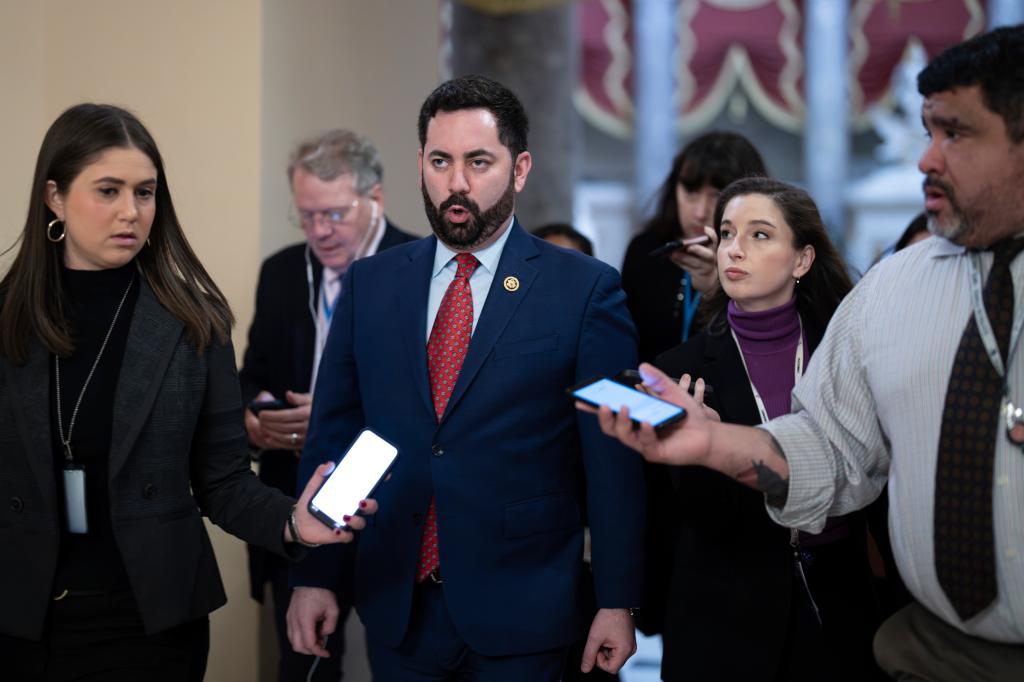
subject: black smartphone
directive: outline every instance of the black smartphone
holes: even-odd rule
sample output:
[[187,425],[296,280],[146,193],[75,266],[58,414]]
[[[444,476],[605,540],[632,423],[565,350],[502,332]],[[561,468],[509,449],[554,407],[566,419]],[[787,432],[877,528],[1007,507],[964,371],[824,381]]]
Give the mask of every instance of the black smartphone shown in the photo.
[[[644,381],[639,371],[635,369],[625,369],[615,376],[614,380],[628,386],[636,386]],[[705,383],[704,398],[708,398],[714,394],[714,388],[709,384]],[[687,391],[692,397],[695,393],[695,381],[691,381]],[[669,377],[669,379],[675,383],[679,383],[679,377]]]
[[248,408],[254,415],[258,415],[261,410],[279,410],[294,407],[285,401],[280,399],[273,399],[271,400],[253,400],[248,404]]
[[568,393],[574,398],[595,407],[607,404],[616,414],[624,404],[629,410],[631,419],[636,423],[650,422],[656,430],[685,418],[687,412],[684,408],[654,397],[606,377],[599,377],[568,389]]
[[367,428],[362,430],[342,456],[335,469],[321,485],[308,504],[309,512],[331,529],[344,528],[348,525],[343,519],[345,515],[352,516],[359,512],[358,502],[369,497],[385,477],[398,456],[398,448],[371,430]]
[[653,250],[647,255],[650,257],[657,257],[666,256],[677,250],[693,245],[701,245],[711,243],[711,239],[706,234],[695,237],[679,240],[672,240]]

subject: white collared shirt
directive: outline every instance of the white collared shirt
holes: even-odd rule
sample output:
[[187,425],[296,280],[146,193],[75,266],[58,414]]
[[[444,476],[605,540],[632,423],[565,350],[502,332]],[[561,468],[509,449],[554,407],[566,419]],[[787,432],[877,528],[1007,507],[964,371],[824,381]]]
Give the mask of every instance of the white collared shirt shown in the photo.
[[[472,253],[480,263],[469,279],[473,298],[473,332],[476,329],[503,250],[511,231],[514,220],[513,216],[498,239],[488,247]],[[441,302],[448,287],[455,277],[457,270],[457,265],[454,259],[457,254],[437,239],[428,299],[427,320],[424,339],[428,339]]]
[[[972,313],[970,278],[974,268],[968,251],[936,236],[895,254],[872,268],[840,305],[793,396],[793,413],[764,425],[782,447],[790,468],[789,495],[784,509],[767,508],[780,524],[818,533],[828,516],[842,514],[869,504],[888,480],[889,524],[893,550],[901,576],[916,599],[949,624],[971,635],[1000,642],[1024,644],[1024,451],[1008,439],[1000,419],[995,450],[993,492],[995,555],[998,595],[994,603],[966,623],[961,622],[937,580],[934,559],[933,527],[938,444],[949,376],[966,324]],[[1010,399],[1016,404],[1024,403],[1024,345],[1017,344],[1007,364]],[[1024,313],[1024,255],[1011,262],[1017,317]],[[992,252],[978,254],[984,278],[994,262]]]
[[[325,302],[329,304],[332,311],[335,307],[341,291],[341,282],[344,272],[339,272],[327,267],[323,267],[320,286],[317,299],[316,337],[314,351],[314,359],[310,387],[311,394],[316,384],[319,366],[327,339],[330,324],[325,307]],[[362,257],[367,257],[375,254],[378,250],[386,229],[386,220],[382,212],[374,227],[375,233],[369,242],[366,252]]]

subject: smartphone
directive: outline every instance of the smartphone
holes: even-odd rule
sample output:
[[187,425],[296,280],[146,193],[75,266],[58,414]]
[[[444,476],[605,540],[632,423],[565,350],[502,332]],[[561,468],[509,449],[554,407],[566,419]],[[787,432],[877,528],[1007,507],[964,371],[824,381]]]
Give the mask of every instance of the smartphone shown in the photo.
[[710,244],[711,240],[709,236],[705,234],[700,236],[679,240],[673,240],[651,251],[648,255],[650,257],[659,257],[668,255],[675,251],[694,245]]
[[606,377],[601,377],[568,389],[569,394],[576,399],[595,407],[607,404],[616,414],[623,405],[629,408],[631,419],[636,423],[649,422],[657,429],[681,420],[686,416],[686,409],[624,385]]
[[[639,371],[635,369],[625,369],[615,376],[614,380],[628,386],[636,386],[644,381]],[[714,394],[714,388],[709,384],[705,383],[705,389],[704,394],[705,400]],[[687,391],[692,397],[695,393],[696,381],[691,381]],[[679,378],[670,376],[669,378],[673,383],[679,384]]]
[[356,515],[359,502],[369,497],[385,477],[398,456],[398,448],[371,430],[367,428],[362,430],[340,459],[335,469],[322,484],[308,504],[309,512],[331,529],[348,527],[342,517]]
[[271,400],[253,400],[248,404],[248,408],[254,415],[258,415],[261,410],[279,410],[294,407],[285,401],[280,399],[273,399]]

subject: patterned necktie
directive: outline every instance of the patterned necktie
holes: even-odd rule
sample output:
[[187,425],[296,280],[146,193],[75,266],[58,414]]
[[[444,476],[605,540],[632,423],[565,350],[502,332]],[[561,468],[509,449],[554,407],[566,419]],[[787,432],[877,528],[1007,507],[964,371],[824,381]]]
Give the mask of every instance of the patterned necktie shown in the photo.
[[[472,294],[469,280],[479,263],[474,255],[460,252],[455,258],[458,268],[454,279],[448,287],[438,310],[427,345],[427,357],[432,396],[437,420],[441,421],[457,380],[467,352],[472,332],[474,316]],[[416,582],[423,582],[431,572],[439,567],[437,516],[435,498],[432,497],[425,520],[416,578]]]
[[[995,446],[998,438],[1003,380],[989,359],[973,314],[961,338],[948,384],[940,435],[936,479],[934,518],[934,548],[937,579],[962,621],[966,621],[988,606],[997,595],[994,554],[992,491]],[[1013,239],[993,246],[994,261],[983,292],[984,307],[1006,367],[1014,309],[1014,290],[1009,265],[1024,246],[1024,239]]]

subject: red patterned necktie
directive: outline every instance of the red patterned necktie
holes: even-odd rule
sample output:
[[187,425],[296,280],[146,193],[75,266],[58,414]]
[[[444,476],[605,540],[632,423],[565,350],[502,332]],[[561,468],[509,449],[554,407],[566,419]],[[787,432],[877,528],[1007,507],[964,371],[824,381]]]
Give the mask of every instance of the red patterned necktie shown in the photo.
[[[936,475],[934,513],[934,551],[937,580],[960,618],[966,621],[987,607],[997,596],[994,550],[992,491],[995,447],[1000,437],[1000,403],[1003,381],[990,360],[979,332],[976,319],[973,315],[968,322],[957,351],[949,381],[941,426]],[[1016,239],[993,246],[994,261],[983,291],[984,306],[999,350],[1006,366],[1014,309],[1014,290],[1009,265],[1024,246],[1024,239]]]
[[[441,420],[457,380],[467,352],[472,332],[474,316],[472,294],[469,279],[480,262],[470,253],[460,253],[454,257],[458,268],[454,279],[448,287],[437,312],[427,345],[427,361],[433,401],[437,420]],[[432,496],[425,520],[416,578],[417,583],[424,581],[430,573],[439,567],[437,519],[435,500]]]

